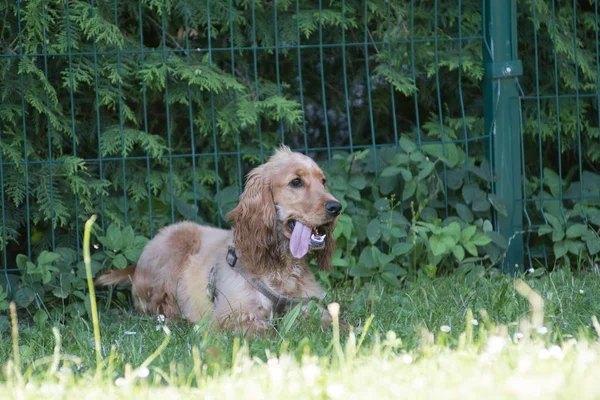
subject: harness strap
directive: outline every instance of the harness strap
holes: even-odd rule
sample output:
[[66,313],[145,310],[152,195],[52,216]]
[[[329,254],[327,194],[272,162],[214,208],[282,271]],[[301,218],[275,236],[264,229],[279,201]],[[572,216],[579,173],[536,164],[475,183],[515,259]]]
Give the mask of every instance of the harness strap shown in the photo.
[[[229,266],[235,271],[244,277],[253,287],[267,298],[273,303],[273,309],[275,314],[282,315],[289,306],[301,303],[306,306],[310,300],[309,298],[293,298],[277,293],[269,287],[263,282],[251,276],[249,272],[237,263],[238,258],[234,247],[229,246],[226,260]],[[211,273],[211,278],[214,294],[214,276],[212,268]],[[209,286],[211,286],[211,281],[209,281]]]

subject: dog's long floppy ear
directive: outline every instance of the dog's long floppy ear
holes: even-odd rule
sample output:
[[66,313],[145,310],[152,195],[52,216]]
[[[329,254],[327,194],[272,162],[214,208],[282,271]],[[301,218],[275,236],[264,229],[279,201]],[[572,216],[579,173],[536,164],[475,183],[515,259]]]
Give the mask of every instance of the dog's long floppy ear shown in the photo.
[[271,193],[270,178],[264,174],[264,168],[258,167],[252,171],[248,176],[245,189],[240,198],[239,205],[227,214],[227,219],[232,220],[233,224],[234,245],[244,261],[244,268],[253,273],[259,274],[265,271],[270,264],[269,260],[275,251],[276,241],[276,212]]
[[337,222],[337,217],[335,222],[330,225],[325,233],[326,234],[325,245],[325,249],[315,252],[317,265],[320,269],[326,271],[330,271],[331,269],[332,258],[336,248],[336,241],[333,235],[334,228]]

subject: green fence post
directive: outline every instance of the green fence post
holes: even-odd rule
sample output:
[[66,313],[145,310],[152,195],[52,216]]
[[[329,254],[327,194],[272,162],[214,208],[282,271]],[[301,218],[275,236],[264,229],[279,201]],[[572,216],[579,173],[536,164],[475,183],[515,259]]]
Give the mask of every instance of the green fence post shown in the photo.
[[502,271],[507,272],[515,272],[523,267],[523,222],[520,115],[518,94],[517,77],[521,75],[523,70],[521,61],[517,59],[517,21],[516,0],[501,1],[497,0],[483,0],[483,28],[484,32],[483,51],[483,60],[485,68],[484,87],[484,116],[486,132],[489,136],[488,157],[491,161],[496,179],[493,191],[506,206],[507,216],[496,214],[496,230],[511,242],[502,264]]

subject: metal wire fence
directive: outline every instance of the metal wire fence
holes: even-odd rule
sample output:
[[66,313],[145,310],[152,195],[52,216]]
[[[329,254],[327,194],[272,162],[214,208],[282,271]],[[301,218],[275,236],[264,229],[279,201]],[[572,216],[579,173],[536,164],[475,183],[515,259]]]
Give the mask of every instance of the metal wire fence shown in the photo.
[[[533,232],[547,220],[548,206],[557,210],[565,225],[576,208],[588,223],[600,205],[597,180],[599,142],[598,1],[557,5],[554,1],[509,2],[455,0],[413,1],[402,4],[380,1],[211,1],[113,1],[3,0],[0,4],[3,25],[0,32],[0,180],[2,204],[2,272],[8,284],[19,269],[13,260],[19,252],[31,258],[46,249],[68,246],[79,252],[83,219],[94,212],[103,231],[112,222],[133,226],[138,233],[152,236],[162,225],[183,218],[223,226],[223,216],[237,200],[245,174],[281,142],[326,163],[337,152],[371,151],[373,171],[381,170],[380,148],[396,148],[402,135],[413,138],[418,144],[458,144],[465,153],[467,166],[479,165],[497,178],[491,189],[505,205],[507,213],[496,215],[495,229],[511,240],[505,264],[534,265],[534,259],[548,260],[546,245],[536,245]],[[444,168],[440,175],[447,187],[450,172]]]

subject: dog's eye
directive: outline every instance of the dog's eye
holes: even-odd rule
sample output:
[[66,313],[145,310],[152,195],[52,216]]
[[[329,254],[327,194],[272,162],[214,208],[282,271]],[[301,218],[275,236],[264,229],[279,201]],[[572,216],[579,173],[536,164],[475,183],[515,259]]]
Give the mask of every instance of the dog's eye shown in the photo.
[[289,184],[290,186],[295,188],[299,188],[303,186],[303,181],[299,178],[294,178]]
[[325,178],[322,179],[322,184],[325,186],[327,183],[327,179]]

